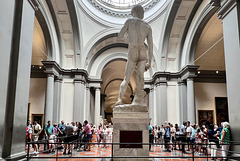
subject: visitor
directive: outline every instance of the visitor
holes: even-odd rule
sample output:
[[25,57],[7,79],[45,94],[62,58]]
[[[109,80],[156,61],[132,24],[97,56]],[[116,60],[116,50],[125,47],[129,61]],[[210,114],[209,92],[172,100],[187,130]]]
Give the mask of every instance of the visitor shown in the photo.
[[32,126],[30,120],[27,121],[26,132],[26,143],[31,141],[32,133]]
[[170,144],[170,139],[171,135],[170,131],[170,127],[168,124],[165,128],[165,133],[164,137],[165,145],[165,151],[167,152],[171,152],[169,142]]
[[197,131],[195,136],[196,142],[195,140],[196,144],[196,154],[201,155],[201,148],[203,140],[203,135],[201,134],[203,134],[200,129],[197,129]]
[[191,134],[190,142],[191,144],[191,149],[193,149],[193,145],[195,144],[196,138],[195,140],[197,129],[197,127],[195,123],[192,125]]
[[[86,143],[90,143],[91,139],[91,126],[89,125],[87,120],[84,121],[84,126],[85,126],[83,130],[83,131],[85,134]],[[90,144],[85,144],[84,152],[85,151],[90,151],[91,149]]]
[[67,135],[66,136],[64,139],[64,144],[65,142],[64,146],[64,150],[63,154],[66,154],[67,147],[68,149],[68,154],[72,154],[71,150],[72,151],[71,147],[72,149],[71,143],[74,139],[73,135],[74,131],[74,126],[73,128],[72,124],[68,124],[70,125],[65,126],[65,131],[63,132]]
[[190,142],[192,130],[192,127],[190,125],[190,121],[187,121],[186,135],[186,141],[188,145],[188,147],[187,151],[190,151],[190,146],[191,142]]
[[38,145],[37,144],[39,136],[41,132],[41,127],[38,123],[38,121],[34,121],[33,129],[32,134],[32,142],[34,142],[33,148],[34,146],[34,150],[33,154],[37,155],[39,153],[38,150]]
[[47,125],[44,130],[46,138],[46,141],[47,139],[49,144],[48,147],[50,153],[52,151],[53,154],[55,152],[54,147],[54,140],[55,138],[53,134],[54,134],[54,129],[53,124],[52,126],[50,121],[48,121]]
[[103,138],[103,132],[102,127],[103,126],[99,125],[97,131],[96,129],[97,135],[97,139],[98,147],[99,147],[101,142]]
[[184,153],[186,153],[185,149],[186,139],[186,133],[187,135],[185,126],[187,126],[187,122],[184,121],[182,126],[181,124],[179,127],[179,134],[181,147],[181,151]]
[[224,161],[227,160],[226,156],[227,156],[230,145],[229,146],[230,142],[230,124],[228,122],[224,122],[223,125],[222,133],[220,141],[221,141],[222,147],[222,156]]
[[[64,138],[66,135],[65,131],[66,125],[63,123],[65,123],[64,120],[62,120],[59,126],[60,131],[59,132],[58,137],[59,135],[59,141],[60,143],[64,142]],[[60,145],[58,148],[62,149],[63,147]]]
[[151,125],[149,123],[149,152],[151,149],[151,147],[153,143],[154,137],[153,133],[153,129]]
[[103,139],[102,140],[103,144],[103,148],[106,148],[108,146],[106,145],[107,141],[108,131],[106,125],[104,125],[103,132]]
[[210,124],[208,128],[208,139],[211,151],[211,160],[216,160],[217,158],[216,159],[217,153],[217,144],[219,144],[219,142],[217,138],[217,133],[218,132],[214,131],[214,125],[212,124]]

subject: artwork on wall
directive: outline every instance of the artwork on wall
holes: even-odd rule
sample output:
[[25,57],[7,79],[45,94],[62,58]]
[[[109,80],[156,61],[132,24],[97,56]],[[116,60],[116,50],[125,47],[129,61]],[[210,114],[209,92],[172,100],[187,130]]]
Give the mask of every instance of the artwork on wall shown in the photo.
[[217,125],[220,126],[221,124],[221,122],[229,121],[228,106],[227,97],[215,97],[216,111]]
[[213,110],[198,110],[198,121],[200,126],[204,124],[204,125],[208,125],[213,124]]

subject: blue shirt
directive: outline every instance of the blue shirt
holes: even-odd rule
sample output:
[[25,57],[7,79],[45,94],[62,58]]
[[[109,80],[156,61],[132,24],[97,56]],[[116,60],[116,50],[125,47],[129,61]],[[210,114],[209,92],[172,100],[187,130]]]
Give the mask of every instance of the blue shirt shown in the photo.
[[191,138],[195,138],[197,130],[197,127],[196,129],[192,128]]
[[45,128],[46,133],[49,135],[53,135],[54,128],[53,125],[49,125],[51,126],[47,125]]
[[170,129],[169,128],[165,128],[165,133],[166,137],[170,137]]
[[59,129],[62,131],[60,132],[64,132],[66,128],[64,124],[60,124],[59,127]]

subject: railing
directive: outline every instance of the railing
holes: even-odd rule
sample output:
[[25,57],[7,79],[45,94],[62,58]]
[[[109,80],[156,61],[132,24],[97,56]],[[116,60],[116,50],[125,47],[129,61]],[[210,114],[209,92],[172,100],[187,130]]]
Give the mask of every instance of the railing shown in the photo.
[[[179,144],[171,143],[166,143],[168,144],[160,143],[95,143],[79,142],[79,140],[75,140],[69,143],[50,143],[46,142],[49,140],[43,140],[45,141],[32,142],[28,142],[27,145],[27,157],[26,155],[27,160],[32,159],[65,159],[67,158],[76,159],[105,158],[111,159],[118,158],[147,158],[176,159],[191,159],[194,161],[194,159],[200,158],[209,160],[211,157],[208,151],[212,149],[210,144],[190,144],[190,150],[188,153],[178,152],[177,150],[173,150],[173,147],[177,148],[175,146]],[[128,145],[130,144],[135,145],[150,146],[153,148],[152,149],[149,156],[114,156],[113,152],[113,147],[116,146],[124,145]],[[78,152],[80,151],[73,150],[74,145],[75,145],[79,144],[85,147],[86,144],[91,145],[98,145],[96,146],[103,145],[109,145],[111,150],[112,151],[108,154],[100,155],[98,154],[103,151],[102,150],[98,151],[96,155],[90,156],[76,155],[80,153]],[[36,155],[30,153],[30,145],[32,144],[37,144],[44,145],[44,147],[49,144],[54,144],[54,147],[55,151],[54,155],[42,154],[48,151],[50,150],[48,149],[38,151],[40,155],[36,156]],[[162,152],[162,149],[160,149],[160,146],[164,146],[166,145],[170,146],[174,153],[175,152],[179,154],[175,156],[172,155],[170,156],[153,156],[152,153],[157,152]],[[227,152],[231,155],[225,156],[227,157],[219,156],[218,154],[217,158],[222,159],[240,159],[240,153],[239,151],[227,150]],[[62,156],[61,152],[62,151],[57,148],[59,144],[60,146],[68,144],[69,144],[73,146],[71,146],[71,150],[72,154],[70,155]],[[195,154],[195,152],[196,146],[200,146],[206,148],[207,153],[206,154],[206,155],[199,156]],[[220,146],[223,145],[230,145],[230,147],[240,146],[240,142],[234,141],[233,141],[228,144],[219,144]],[[220,152],[223,150],[218,148],[216,152]],[[183,143],[179,145],[188,145],[187,143]],[[61,138],[56,138],[59,139]]]

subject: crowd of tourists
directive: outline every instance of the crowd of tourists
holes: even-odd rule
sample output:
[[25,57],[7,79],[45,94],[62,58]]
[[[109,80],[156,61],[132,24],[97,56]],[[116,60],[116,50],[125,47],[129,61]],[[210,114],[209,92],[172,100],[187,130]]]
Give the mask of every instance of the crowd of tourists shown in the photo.
[[[150,143],[154,143],[155,146],[160,146],[166,150],[163,151],[170,152],[173,150],[179,150],[185,153],[189,151],[193,152],[198,155],[203,155],[203,154],[207,155],[208,151],[207,149],[211,149],[211,159],[216,161],[217,157],[217,150],[221,151],[223,159],[221,160],[225,160],[229,149],[230,139],[230,124],[227,122],[222,122],[220,127],[216,125],[210,124],[204,124],[200,126],[194,123],[192,124],[188,121],[179,126],[178,123],[174,125],[166,121],[164,125],[158,126],[149,126],[149,134],[150,132],[149,139]],[[151,150],[151,145],[150,148]]]
[[[57,125],[56,123],[52,125],[50,120],[47,124],[43,130],[36,120],[33,125],[28,120],[26,128],[26,142],[33,142],[33,144],[29,144],[34,150],[33,154],[37,155],[39,153],[40,141],[38,140],[43,140],[47,141],[47,146],[45,149],[49,152],[55,153],[55,148],[64,149],[62,154],[72,154],[72,149],[76,149],[78,151],[91,151],[92,144],[87,144],[89,143],[97,142],[99,147],[102,142],[101,147],[107,148],[109,144],[107,144],[112,142],[112,132],[113,132],[111,123],[103,126],[101,125],[96,128],[93,124],[89,124],[87,120],[84,121],[83,124],[80,122],[73,122],[65,124],[64,119]],[[57,142],[59,144],[53,144]]]

